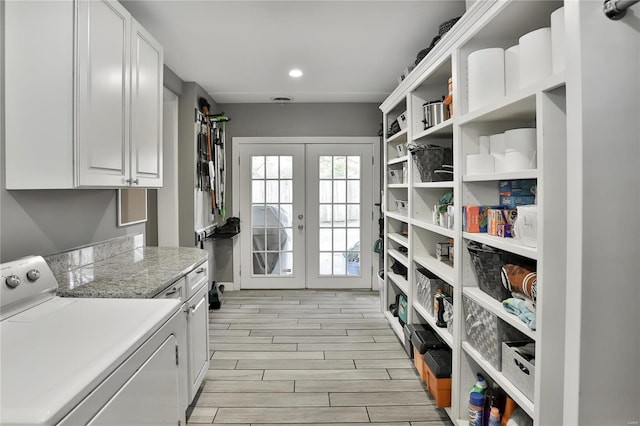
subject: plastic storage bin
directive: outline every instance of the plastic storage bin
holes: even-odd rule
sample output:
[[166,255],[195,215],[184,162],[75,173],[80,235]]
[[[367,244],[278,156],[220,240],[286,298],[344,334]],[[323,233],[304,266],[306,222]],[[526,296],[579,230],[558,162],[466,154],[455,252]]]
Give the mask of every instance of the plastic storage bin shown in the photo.
[[534,398],[535,365],[518,353],[515,349],[532,342],[525,341],[521,342],[502,342],[502,369],[503,375],[521,391],[528,398],[533,402]]
[[427,373],[428,391],[432,394],[436,401],[436,405],[440,408],[449,407],[451,404],[451,382],[452,360],[451,350],[446,349],[440,350],[433,350],[425,352],[424,359]]
[[414,355],[413,348],[413,344],[411,340],[411,337],[416,330],[421,330],[419,331],[425,330],[425,326],[421,324],[406,324],[403,328],[404,338],[403,345],[405,350],[410,358],[413,359]]

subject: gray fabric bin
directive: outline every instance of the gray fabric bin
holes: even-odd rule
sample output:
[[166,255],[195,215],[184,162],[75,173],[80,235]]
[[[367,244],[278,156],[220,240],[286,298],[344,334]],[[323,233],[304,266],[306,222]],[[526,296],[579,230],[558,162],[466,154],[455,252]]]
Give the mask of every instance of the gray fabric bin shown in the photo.
[[472,347],[478,351],[486,361],[499,371],[501,371],[502,365],[502,341],[520,341],[527,340],[527,337],[467,296],[463,293],[463,304],[465,320],[466,339]]

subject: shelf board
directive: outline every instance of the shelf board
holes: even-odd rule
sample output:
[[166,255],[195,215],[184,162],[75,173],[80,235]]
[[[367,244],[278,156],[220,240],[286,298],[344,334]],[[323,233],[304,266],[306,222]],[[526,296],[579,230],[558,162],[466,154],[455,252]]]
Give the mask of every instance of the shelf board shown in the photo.
[[409,184],[407,183],[402,183],[398,184],[387,184],[388,188],[409,188]]
[[493,298],[478,288],[472,287],[465,287],[463,290],[463,294],[474,300],[477,303],[503,320],[531,339],[536,341],[536,331],[532,330],[515,315],[510,313],[505,310],[501,302]]
[[400,141],[398,140],[403,139],[406,141],[407,132],[408,132],[406,128],[388,138],[387,140],[387,143],[395,142],[396,141]]
[[440,182],[417,182],[412,184],[413,188],[425,188],[430,189],[428,188],[439,189],[449,189],[454,188],[454,182],[452,181],[444,181]]
[[388,236],[388,238],[398,243],[403,245],[408,248],[409,243],[408,238],[408,237],[403,235],[399,233],[390,233],[386,235]]
[[421,228],[450,238],[454,238],[456,234],[454,230],[443,227],[439,225],[435,225],[429,222],[417,219],[411,219],[411,225],[417,226]]
[[566,77],[564,72],[562,72],[548,77],[505,97],[498,101],[494,102],[470,112],[460,117],[459,122],[462,125],[472,122],[483,122],[492,121],[529,119],[534,120],[536,116],[536,93],[553,90],[566,84]]
[[384,314],[388,321],[391,327],[401,341],[404,341],[404,335],[402,327],[399,322],[398,318],[394,317],[390,311],[385,311]]
[[432,272],[452,286],[456,287],[455,271],[453,267],[428,255],[414,255],[414,261]]
[[419,303],[415,302],[413,306],[415,310],[434,330],[450,348],[454,348],[453,340],[453,336],[448,332],[447,328],[443,328],[437,327],[436,322],[433,316]]
[[404,265],[405,267],[409,268],[409,263],[408,256],[405,254],[396,249],[390,249],[388,250],[387,251],[388,255],[392,257]]
[[486,244],[492,247],[513,253],[525,257],[535,260],[537,260],[538,255],[537,248],[526,246],[517,242],[514,238],[504,238],[490,235],[486,233],[473,233],[463,232],[463,237],[468,240],[475,241],[479,243]]
[[451,137],[453,134],[453,120],[454,119],[450,118],[439,124],[428,129],[421,131],[413,135],[413,140],[417,140],[429,136],[447,136]]
[[394,159],[389,159],[387,163],[388,165],[392,165],[397,164],[408,161],[409,159],[409,155],[405,155],[405,156],[393,158]]
[[538,169],[530,169],[532,170],[515,171],[511,172],[491,173],[485,174],[467,175],[463,176],[463,182],[483,182],[487,181],[510,180],[537,179],[538,177]]
[[408,281],[402,276],[391,271],[387,271],[387,275],[394,285],[400,289],[404,294],[408,296],[409,292],[409,288]]
[[397,212],[387,211],[389,212],[385,212],[385,215],[390,218],[391,218],[407,223],[409,222],[409,220],[408,216],[404,215],[402,215]]
[[463,350],[477,362],[484,371],[512,398],[530,417],[534,418],[534,403],[530,400],[510,381],[500,372],[493,367],[490,363],[483,358],[481,354],[472,347],[466,340],[462,345]]

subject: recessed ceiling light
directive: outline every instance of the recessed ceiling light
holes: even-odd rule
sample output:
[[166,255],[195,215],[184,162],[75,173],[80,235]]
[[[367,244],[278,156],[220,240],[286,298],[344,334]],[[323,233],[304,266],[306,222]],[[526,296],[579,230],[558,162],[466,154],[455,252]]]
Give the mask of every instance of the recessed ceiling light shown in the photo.
[[289,71],[289,76],[296,78],[300,77],[304,74],[303,73],[300,69],[293,69]]

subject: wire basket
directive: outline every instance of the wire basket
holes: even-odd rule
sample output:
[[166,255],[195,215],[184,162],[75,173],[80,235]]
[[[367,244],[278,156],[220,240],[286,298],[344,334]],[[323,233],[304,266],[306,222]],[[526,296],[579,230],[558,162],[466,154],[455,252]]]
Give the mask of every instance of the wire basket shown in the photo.
[[414,145],[409,148],[413,157],[413,159],[420,174],[421,182],[428,182],[453,181],[453,153],[451,148],[447,148],[435,145]]
[[468,242],[467,247],[477,278],[478,286],[481,290],[500,302],[508,298],[512,297],[511,292],[506,289],[502,284],[501,275],[501,269],[505,264],[510,263],[521,264],[522,260],[519,256],[490,247],[473,242]]

